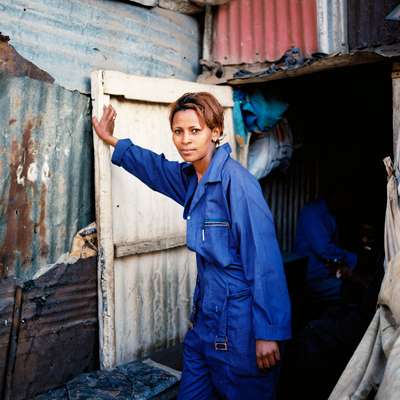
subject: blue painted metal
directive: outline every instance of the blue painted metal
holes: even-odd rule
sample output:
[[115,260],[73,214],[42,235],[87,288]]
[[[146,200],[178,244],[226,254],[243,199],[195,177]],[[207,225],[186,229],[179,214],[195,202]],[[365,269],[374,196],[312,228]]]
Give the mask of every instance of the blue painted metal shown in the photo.
[[15,275],[25,280],[33,276],[40,266],[53,263],[64,253],[70,250],[73,236],[78,230],[94,220],[93,175],[93,155],[90,116],[91,117],[90,99],[85,95],[69,91],[59,86],[28,78],[18,78],[3,74],[0,78],[0,262],[0,275]]
[[116,70],[137,75],[176,78],[190,80],[197,79],[201,37],[196,18],[178,13],[157,8],[150,9],[127,3],[107,0],[29,0],[2,0],[0,4],[0,32],[11,37],[10,43],[24,57],[52,75],[57,83],[68,89],[77,90],[83,93],[90,93],[90,72],[97,69]]

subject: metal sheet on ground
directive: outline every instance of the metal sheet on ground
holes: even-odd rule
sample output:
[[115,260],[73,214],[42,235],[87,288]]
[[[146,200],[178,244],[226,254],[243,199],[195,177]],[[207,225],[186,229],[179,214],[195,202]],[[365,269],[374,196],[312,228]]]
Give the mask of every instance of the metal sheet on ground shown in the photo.
[[[100,356],[102,368],[107,368],[145,356],[152,351],[171,346],[182,340],[188,326],[188,318],[196,275],[194,253],[189,252],[182,244],[185,236],[185,224],[182,218],[183,208],[171,200],[151,190],[125,171],[111,165],[111,150],[95,137],[96,210],[99,233],[99,286]],[[94,103],[94,114],[100,117],[104,104],[111,102],[118,114],[115,131],[117,137],[131,138],[135,143],[164,155],[170,160],[180,160],[179,156],[172,143],[168,117],[168,104],[187,91],[211,91],[225,108],[225,128],[229,135],[224,139],[234,144],[232,120],[232,109],[233,105],[231,89],[171,79],[137,77],[110,71],[97,71],[92,74],[92,96]],[[152,241],[156,245],[151,248]]]
[[25,283],[22,296],[22,303],[17,345],[14,364],[12,370],[12,383],[9,398],[15,400],[30,399],[38,393],[63,384],[71,378],[83,372],[91,371],[98,368],[97,349],[98,326],[97,315],[96,256],[85,259],[81,259],[71,264],[66,263],[56,264],[41,276]]

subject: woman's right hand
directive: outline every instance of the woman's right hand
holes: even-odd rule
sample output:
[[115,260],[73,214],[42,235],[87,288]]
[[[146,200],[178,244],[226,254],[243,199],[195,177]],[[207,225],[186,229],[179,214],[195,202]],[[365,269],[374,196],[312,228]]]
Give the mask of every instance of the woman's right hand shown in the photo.
[[92,123],[96,133],[101,140],[110,145],[115,146],[118,141],[118,139],[113,136],[115,119],[117,114],[114,108],[110,105],[103,107],[103,114],[99,122],[96,117],[92,117]]

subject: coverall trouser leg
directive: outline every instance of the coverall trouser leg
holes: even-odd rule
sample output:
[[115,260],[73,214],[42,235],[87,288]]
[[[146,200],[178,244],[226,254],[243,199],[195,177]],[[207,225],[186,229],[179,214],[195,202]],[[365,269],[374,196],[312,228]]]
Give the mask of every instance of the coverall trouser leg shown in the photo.
[[275,367],[264,373],[254,376],[246,376],[236,373],[234,368],[226,363],[218,362],[212,357],[207,357],[207,350],[210,350],[209,345],[205,342],[193,331],[189,331],[185,339],[184,350],[184,367],[179,391],[178,400],[214,400],[218,399],[233,400],[239,400],[247,398],[257,400],[274,400],[276,397],[277,382],[279,377],[280,367]]
[[213,385],[211,379],[209,368],[202,350],[203,344],[201,340],[195,335],[193,331],[189,331],[186,336],[184,345],[183,360],[183,371],[179,389],[178,400],[214,400],[218,399]]

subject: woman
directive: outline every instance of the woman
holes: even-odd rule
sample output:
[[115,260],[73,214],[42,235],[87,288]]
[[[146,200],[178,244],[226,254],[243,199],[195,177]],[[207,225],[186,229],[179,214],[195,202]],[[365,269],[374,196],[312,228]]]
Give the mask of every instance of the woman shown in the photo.
[[154,190],[164,194],[184,206],[184,217],[187,221],[187,247],[196,252],[198,275],[193,301],[192,326],[184,339],[184,366],[178,399],[184,400],[217,399],[274,399],[280,353],[278,342],[290,338],[290,307],[281,259],[271,214],[266,204],[257,180],[237,162],[231,158],[229,144],[219,145],[223,130],[223,108],[211,93],[186,93],[171,105],[170,120],[173,142],[185,163],[167,161],[164,157],[135,145],[128,139],[119,140],[113,136],[114,122],[116,113],[112,106],[105,107],[101,120],[93,119],[93,125],[98,136],[105,142],[115,147],[112,158],[113,163],[124,168]]

